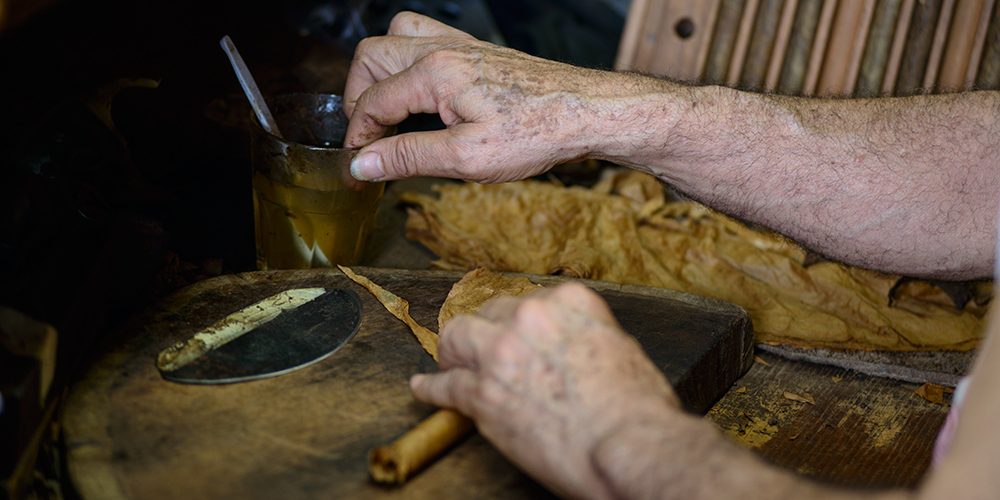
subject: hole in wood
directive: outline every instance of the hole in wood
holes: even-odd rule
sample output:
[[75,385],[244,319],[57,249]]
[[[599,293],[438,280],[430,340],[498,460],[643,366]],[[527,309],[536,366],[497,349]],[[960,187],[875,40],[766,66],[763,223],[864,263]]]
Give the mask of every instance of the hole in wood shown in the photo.
[[675,26],[675,31],[680,38],[686,39],[693,35],[695,28],[693,21],[688,17],[686,17],[679,20]]

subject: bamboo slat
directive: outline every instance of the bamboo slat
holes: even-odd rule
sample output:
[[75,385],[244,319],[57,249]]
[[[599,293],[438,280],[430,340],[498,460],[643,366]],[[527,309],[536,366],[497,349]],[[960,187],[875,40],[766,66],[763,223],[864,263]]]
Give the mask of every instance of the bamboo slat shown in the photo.
[[702,80],[707,83],[718,84],[725,83],[727,73],[734,51],[741,18],[747,0],[721,0],[711,43],[702,76]]
[[[905,47],[903,52],[898,75],[895,86],[895,95],[911,95],[919,91],[923,82],[934,37],[934,29],[930,28],[937,25],[938,18],[941,10],[942,0],[924,0],[915,2]],[[924,29],[915,29],[920,26]]]
[[1000,88],[1000,2],[995,2],[993,8],[989,26],[984,44],[984,48],[979,70],[976,79],[976,87],[983,89],[996,89]]
[[890,53],[900,11],[902,0],[878,0],[874,14],[867,36],[864,53],[854,93],[858,97],[873,97],[881,94],[883,81],[886,73]]
[[805,83],[805,78],[810,56],[817,32],[823,0],[798,0],[791,34],[776,89],[778,93],[789,95],[796,95],[801,94]]
[[810,57],[809,65],[807,69],[803,91],[803,95],[815,95],[816,89],[820,73],[824,63],[824,56],[826,51],[835,13],[838,5],[838,0],[825,0],[821,9],[818,23],[817,34]]

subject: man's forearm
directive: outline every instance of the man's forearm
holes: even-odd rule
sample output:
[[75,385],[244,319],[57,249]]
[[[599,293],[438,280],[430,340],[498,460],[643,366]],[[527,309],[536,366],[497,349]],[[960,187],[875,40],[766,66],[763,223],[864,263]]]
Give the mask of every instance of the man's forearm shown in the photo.
[[819,500],[875,498],[886,499],[907,499],[911,495],[904,491],[880,491],[842,490],[823,486],[784,470],[766,464],[751,453],[726,440],[709,422],[690,415],[675,414],[662,421],[628,426],[610,434],[598,444],[593,457],[595,468],[619,497],[630,499],[680,499],[689,500],[722,498],[801,499]]
[[1000,169],[995,168],[1000,157],[1000,97],[993,92],[888,99],[848,100],[798,98],[747,93],[721,87],[692,87],[661,80],[661,92],[649,92],[607,106],[632,106],[634,114],[608,111],[597,120],[606,122],[595,130],[616,130],[618,136],[607,142],[605,158],[653,173],[683,192],[719,210],[771,228],[823,254],[848,263],[889,272],[948,279],[968,279],[988,276],[991,270]]

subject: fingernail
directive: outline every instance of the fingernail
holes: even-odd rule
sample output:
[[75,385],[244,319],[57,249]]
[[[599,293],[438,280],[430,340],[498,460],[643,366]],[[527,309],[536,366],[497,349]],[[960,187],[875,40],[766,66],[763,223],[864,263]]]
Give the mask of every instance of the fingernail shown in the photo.
[[385,175],[380,155],[376,152],[369,151],[358,155],[353,158],[351,162],[351,174],[355,179],[363,181],[372,181],[382,179]]
[[410,379],[409,383],[411,390],[414,390],[417,386],[421,384],[426,377],[426,375],[422,374],[414,374]]

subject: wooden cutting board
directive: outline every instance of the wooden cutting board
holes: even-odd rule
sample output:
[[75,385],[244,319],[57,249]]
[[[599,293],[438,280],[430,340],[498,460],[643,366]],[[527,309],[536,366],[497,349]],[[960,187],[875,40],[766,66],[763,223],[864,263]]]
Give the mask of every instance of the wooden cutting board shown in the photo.
[[[413,400],[407,380],[414,373],[436,371],[436,363],[425,353],[404,324],[392,316],[366,291],[332,268],[295,271],[256,272],[218,277],[181,290],[133,320],[109,338],[83,379],[73,386],[64,411],[64,434],[71,480],[83,500],[112,499],[237,498],[241,499],[352,498],[547,498],[549,493],[514,467],[477,433],[464,441],[404,486],[384,488],[369,481],[365,456],[372,447],[392,441],[436,409]],[[154,365],[158,352],[233,312],[283,290],[318,286],[352,288],[362,297],[364,316],[359,333],[348,345],[320,363],[274,378],[229,385],[184,385],[163,380]],[[714,299],[660,289],[583,280],[607,299],[626,331],[634,334],[692,411],[703,412],[752,364],[753,338],[749,316],[740,306]],[[435,331],[437,312],[451,287],[464,273],[355,268],[361,274],[408,301],[413,319]],[[566,280],[560,277],[525,275],[538,284],[552,285]]]

